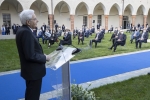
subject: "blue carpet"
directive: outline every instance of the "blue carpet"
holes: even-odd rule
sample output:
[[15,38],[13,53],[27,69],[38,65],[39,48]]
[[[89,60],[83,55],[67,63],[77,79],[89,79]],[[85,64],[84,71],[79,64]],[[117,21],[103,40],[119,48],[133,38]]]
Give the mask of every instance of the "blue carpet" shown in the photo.
[[[71,82],[73,83],[77,83],[78,84],[95,80],[123,73],[141,69],[145,68],[150,67],[149,56],[150,58],[150,52],[144,52],[142,53],[134,54],[116,57],[90,61],[72,64],[71,65]],[[16,100],[24,97],[25,85],[25,84],[24,80],[20,77],[20,73],[14,73],[16,74],[12,74],[0,76],[0,100]],[[47,73],[43,80],[41,93],[49,92],[50,91],[55,89],[50,86],[57,84],[55,83],[61,83],[61,68],[56,71],[52,71],[51,69],[47,68]],[[55,79],[56,78],[58,79]],[[75,82],[74,81],[75,79]]]

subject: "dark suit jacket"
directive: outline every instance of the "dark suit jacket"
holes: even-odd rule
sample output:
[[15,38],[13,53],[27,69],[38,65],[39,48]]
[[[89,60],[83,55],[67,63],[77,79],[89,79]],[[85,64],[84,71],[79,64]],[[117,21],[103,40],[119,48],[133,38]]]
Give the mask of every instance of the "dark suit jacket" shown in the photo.
[[121,45],[124,46],[126,42],[126,34],[119,34],[118,37],[118,39],[120,39],[122,43]]
[[[84,32],[80,33],[82,32],[78,32],[78,39],[82,40],[83,42],[84,38]],[[79,38],[82,37],[81,39]]]
[[97,24],[97,29],[100,29],[100,24]]
[[[101,40],[104,37],[104,34],[101,31],[100,33],[96,34],[95,39],[97,36],[98,35],[98,40],[97,41],[101,42]],[[99,34],[99,35],[98,35]]]
[[45,77],[46,71],[45,65],[46,61],[46,57],[43,53],[42,47],[41,46],[34,35],[33,34],[31,30],[28,26],[24,25],[18,29],[16,36],[16,43],[20,59],[21,67],[21,76],[26,80],[36,80],[42,78],[44,75]]
[[70,33],[69,35],[69,31],[66,37],[63,37],[63,39],[66,43],[67,42],[68,45],[71,45],[72,44],[71,35]]
[[12,27],[13,30],[16,30],[16,26],[15,23]]
[[[144,41],[146,44],[147,42],[148,36],[149,36],[148,32],[145,32],[144,37],[143,35]],[[139,38],[142,38],[142,34],[144,33],[140,34]]]

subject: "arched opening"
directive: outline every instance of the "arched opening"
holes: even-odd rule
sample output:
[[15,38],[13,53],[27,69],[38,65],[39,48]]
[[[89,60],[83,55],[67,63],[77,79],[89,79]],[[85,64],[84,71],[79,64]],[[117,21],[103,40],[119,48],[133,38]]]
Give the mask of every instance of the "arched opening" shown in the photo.
[[119,24],[119,8],[118,4],[114,4],[111,8],[109,14],[109,16],[108,21],[109,19],[108,24],[108,29],[112,28],[111,27],[111,26],[116,27],[120,27]]
[[33,2],[30,8],[31,10],[32,8],[35,12],[36,16],[38,20],[39,21],[37,26],[39,30],[40,28],[43,24],[49,25],[48,20],[48,11],[47,6],[44,2],[40,1],[36,1],[34,2]]
[[130,25],[132,22],[132,15],[133,9],[132,5],[128,4],[130,5],[127,5],[124,11],[123,20],[123,24],[122,22],[123,26],[122,24],[123,28],[124,29],[130,29]]
[[75,13],[76,11],[75,18],[75,27],[80,28],[81,30],[82,26],[83,25],[88,26],[88,12],[87,5],[86,4],[82,2],[83,3],[78,4],[78,6],[76,8]]
[[[21,25],[19,18],[19,14],[23,9],[21,4],[16,0],[6,0],[3,2],[2,3],[0,7],[0,16],[3,16],[1,17],[0,18],[0,23],[1,23],[0,27],[3,23],[5,25],[9,25],[10,27],[10,29],[13,24],[17,24]],[[9,33],[12,34],[12,31]]]
[[63,1],[62,1],[58,3],[55,8],[54,13],[54,24],[58,23],[57,24],[61,27],[64,23],[65,27],[70,29],[71,28],[70,25],[70,11],[69,7],[67,3]]
[[96,22],[92,24],[95,26],[95,28],[98,23],[102,26],[106,25],[105,24],[105,20],[104,13],[105,8],[103,4],[101,3],[100,3],[96,5],[94,9],[93,16],[93,21]]
[[139,25],[137,24],[143,25],[144,23],[144,15],[143,17],[144,13],[144,9],[145,9],[143,5],[141,5],[138,9],[137,11],[135,23],[135,26]]

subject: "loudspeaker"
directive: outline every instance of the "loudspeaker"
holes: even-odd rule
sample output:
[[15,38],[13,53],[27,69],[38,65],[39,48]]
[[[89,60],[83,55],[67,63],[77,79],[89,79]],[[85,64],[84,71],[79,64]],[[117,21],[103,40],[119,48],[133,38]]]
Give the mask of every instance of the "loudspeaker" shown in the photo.
[[95,23],[95,20],[93,20],[93,23]]
[[54,25],[56,22],[56,20],[54,20]]

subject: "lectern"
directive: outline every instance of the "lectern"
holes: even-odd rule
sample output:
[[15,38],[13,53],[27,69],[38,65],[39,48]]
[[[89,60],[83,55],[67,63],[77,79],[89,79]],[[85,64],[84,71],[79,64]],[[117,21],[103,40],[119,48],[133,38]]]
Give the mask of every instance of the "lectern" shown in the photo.
[[72,55],[72,51],[73,53],[76,49],[77,48],[67,47],[63,47],[63,49],[58,51],[55,51],[49,54],[51,58],[52,59],[48,62],[46,64],[47,67],[50,68],[50,79],[51,87],[54,89],[51,94],[52,94],[52,97],[50,98],[56,98],[53,100],[71,100],[71,92],[70,75],[70,65],[69,63],[71,58],[72,58],[76,55]]

